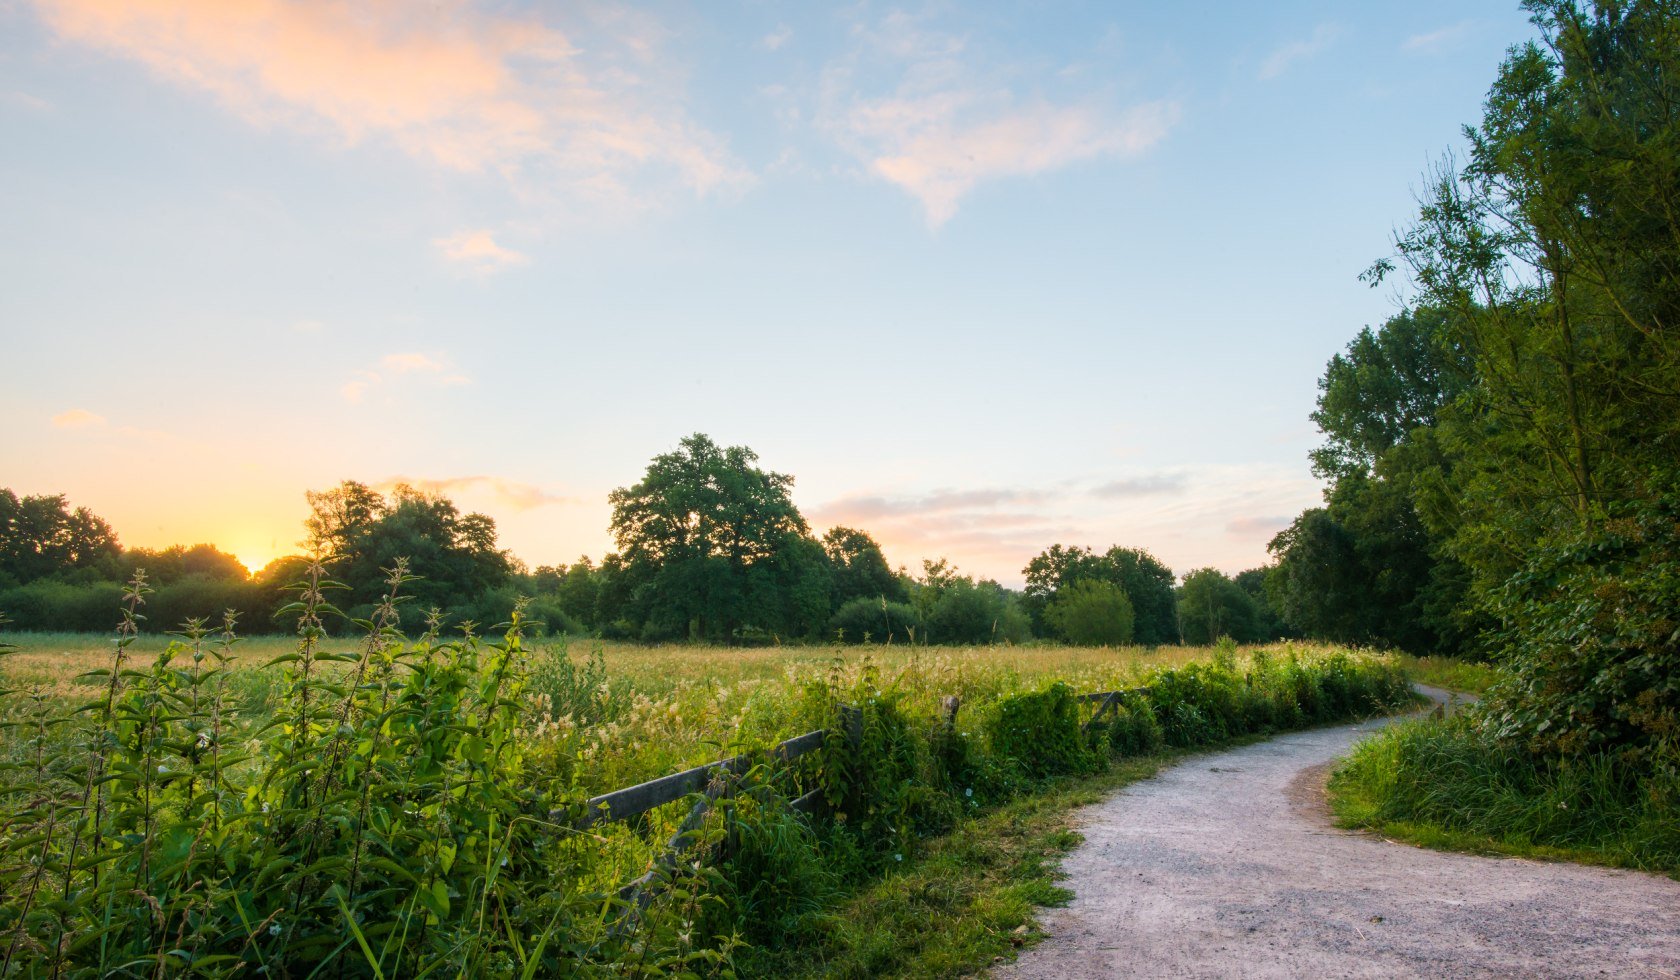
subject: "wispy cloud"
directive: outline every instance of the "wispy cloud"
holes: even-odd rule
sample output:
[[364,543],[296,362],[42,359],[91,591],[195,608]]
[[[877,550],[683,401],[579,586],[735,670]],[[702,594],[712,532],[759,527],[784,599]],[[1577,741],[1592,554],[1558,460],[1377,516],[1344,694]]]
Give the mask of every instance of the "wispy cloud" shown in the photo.
[[455,235],[434,239],[433,244],[446,259],[459,264],[478,274],[488,274],[513,266],[526,264],[530,259],[526,255],[497,243],[489,230],[479,229],[459,233]]
[[[941,226],[956,214],[961,200],[982,184],[1002,178],[1038,175],[1097,158],[1133,156],[1147,150],[1163,140],[1179,117],[1178,103],[1167,100],[1147,101],[1120,108],[1097,93],[1059,99],[1016,91],[1009,80],[1020,72],[970,48],[968,38],[928,28],[921,20],[898,11],[879,21],[855,24],[858,48],[825,71],[822,111],[828,131],[876,177],[902,188],[919,202],[931,227]],[[897,80],[888,91],[870,91],[867,82],[881,76]],[[1026,79],[1035,90],[1047,82],[1044,77]]]
[[810,510],[813,525],[824,527],[839,525],[861,527],[876,537],[888,554],[903,562],[942,556],[955,558],[958,564],[973,572],[987,571],[1012,581],[1015,569],[1053,540],[1074,533],[1053,507],[1062,495],[1054,491],[1025,488],[985,488],[965,491],[942,490],[906,495],[863,494],[843,497]]
[[938,490],[925,494],[912,496],[861,495],[842,498],[823,505],[818,511],[831,523],[844,523],[848,521],[865,521],[886,517],[915,517],[919,519],[977,509],[988,509],[1006,505],[1040,504],[1052,496],[1045,491],[1013,489],[977,489],[968,491]]
[[1476,25],[1473,21],[1463,21],[1432,31],[1409,36],[1401,45],[1401,51],[1416,54],[1433,54],[1446,50],[1469,35]]
[[1257,76],[1264,81],[1280,77],[1299,61],[1313,57],[1330,47],[1338,38],[1341,32],[1334,24],[1320,24],[1308,38],[1287,42],[1274,50],[1263,60]]
[[1247,538],[1257,536],[1269,538],[1290,525],[1293,519],[1289,516],[1243,516],[1229,521],[1226,526],[1227,534],[1237,537]]
[[597,18],[587,45],[532,15],[510,13],[502,5],[308,2],[301,0],[33,0],[43,20],[59,37],[129,58],[177,84],[208,93],[250,123],[327,133],[352,144],[371,139],[386,141],[418,160],[452,171],[495,174],[524,189],[564,186],[583,197],[640,199],[643,179],[661,173],[702,194],[744,177],[716,137],[685,117],[681,91],[673,91],[658,30],[637,18]]
[[761,46],[770,51],[776,51],[783,47],[793,36],[793,30],[788,26],[784,24],[778,26],[775,30],[761,38],[760,42]]
[[1101,498],[1116,499],[1162,495],[1175,495],[1184,493],[1189,485],[1187,477],[1180,473],[1158,473],[1111,481],[1099,485],[1090,490],[1093,495]]
[[102,416],[84,409],[76,408],[51,416],[51,422],[54,427],[71,429],[104,426],[107,420]]
[[29,93],[17,90],[0,91],[0,104],[8,105],[34,112],[41,113],[51,111],[53,107],[52,103],[42,98]]
[[383,492],[388,492],[397,485],[406,485],[429,494],[488,496],[502,507],[515,512],[522,512],[552,505],[567,505],[579,503],[579,498],[546,490],[537,485],[489,475],[471,475],[436,479],[395,476],[376,485]]
[[470,384],[471,378],[455,370],[448,358],[417,352],[402,352],[386,355],[375,366],[357,370],[340,388],[341,395],[350,403],[359,403],[372,391],[387,385],[397,379],[407,377],[436,387],[453,387]]

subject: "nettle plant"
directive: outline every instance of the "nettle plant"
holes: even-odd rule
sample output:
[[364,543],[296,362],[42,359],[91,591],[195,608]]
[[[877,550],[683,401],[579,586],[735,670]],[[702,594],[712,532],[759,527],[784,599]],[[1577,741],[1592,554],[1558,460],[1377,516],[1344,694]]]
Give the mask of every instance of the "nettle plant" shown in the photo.
[[530,977],[603,971],[645,975],[720,966],[729,944],[695,930],[699,910],[680,896],[648,908],[635,935],[617,935],[622,867],[602,866],[593,840],[550,818],[580,808],[581,795],[566,777],[576,768],[540,758],[520,737],[532,710],[522,608],[489,639],[466,629],[446,639],[434,614],[425,633],[411,642],[397,630],[403,586],[411,580],[401,561],[387,572],[386,590],[352,651],[329,650],[326,627],[336,586],[315,562],[284,613],[297,617],[298,647],[261,668],[281,674],[279,701],[271,717],[246,719],[227,682],[237,636],[231,615],[215,627],[191,620],[149,667],[137,668],[129,655],[149,588],[139,574],[126,591],[110,665],[82,679],[99,685],[100,698],[67,712],[41,690],[6,692],[8,725],[14,730],[0,810],[0,976],[210,975],[333,976],[457,975]]

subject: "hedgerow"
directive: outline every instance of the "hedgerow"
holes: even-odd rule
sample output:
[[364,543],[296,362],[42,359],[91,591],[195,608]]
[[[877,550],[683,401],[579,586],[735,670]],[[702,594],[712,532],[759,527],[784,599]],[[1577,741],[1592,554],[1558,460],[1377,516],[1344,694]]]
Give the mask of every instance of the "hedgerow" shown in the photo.
[[[69,709],[45,689],[7,692],[4,784],[0,786],[0,975],[395,976],[443,969],[475,976],[726,974],[751,971],[762,950],[822,944],[837,895],[907,860],[966,816],[1064,776],[1098,771],[1112,758],[1381,709],[1405,700],[1400,675],[1377,660],[1343,655],[1238,658],[1227,648],[1213,662],[1155,671],[1093,723],[1070,685],[969,687],[970,702],[942,711],[868,661],[853,675],[836,664],[826,683],[754,691],[735,719],[737,744],[717,749],[752,753],[794,730],[826,729],[824,748],[789,765],[762,759],[728,784],[679,859],[660,854],[674,819],[664,810],[623,822],[584,824],[585,800],[604,780],[635,781],[645,775],[616,764],[595,735],[610,728],[653,739],[675,716],[609,676],[601,657],[536,656],[524,641],[524,609],[486,635],[443,636],[436,617],[412,640],[397,629],[407,571],[398,562],[353,651],[328,645],[334,585],[313,567],[287,611],[297,622],[297,648],[256,669],[234,669],[235,623],[188,622],[162,656],[142,668],[130,656],[148,593],[142,576],[128,588],[110,665],[79,681],[98,697]],[[815,787],[827,808],[817,819],[790,810],[787,800]],[[652,868],[642,888],[620,891]]]

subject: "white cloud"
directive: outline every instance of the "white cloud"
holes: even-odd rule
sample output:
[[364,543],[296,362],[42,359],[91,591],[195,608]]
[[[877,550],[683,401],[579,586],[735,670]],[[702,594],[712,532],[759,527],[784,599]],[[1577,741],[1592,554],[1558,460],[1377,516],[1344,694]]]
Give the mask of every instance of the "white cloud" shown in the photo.
[[1147,103],[1117,115],[1086,106],[1057,106],[1041,102],[1017,107],[999,105],[968,114],[980,99],[971,92],[920,99],[885,100],[860,106],[853,116],[853,130],[878,150],[870,165],[872,172],[907,191],[921,202],[930,225],[940,226],[954,216],[961,200],[983,182],[1005,177],[1036,175],[1102,156],[1129,156],[1143,152],[1162,140],[1178,117],[1178,106],[1168,102]]
[[557,186],[576,197],[639,204],[667,179],[701,194],[746,179],[716,137],[685,116],[678,72],[662,67],[674,58],[659,46],[664,37],[652,21],[584,8],[564,11],[587,36],[581,41],[536,16],[455,0],[439,4],[304,2],[300,0],[32,0],[46,25],[61,38],[130,59],[180,86],[205,92],[249,123],[328,135],[349,144],[380,140],[423,162],[449,171],[496,174],[520,190],[547,195]]
[[61,428],[82,428],[103,426],[107,422],[104,417],[84,409],[76,408],[52,416],[51,422],[54,427]]
[[448,358],[419,352],[400,352],[384,356],[375,366],[354,371],[349,380],[339,387],[341,395],[348,402],[359,403],[372,391],[386,387],[401,379],[436,387],[456,387],[472,383],[470,377],[455,370]]
[[[827,68],[823,84],[823,114],[828,132],[865,165],[868,173],[902,188],[921,204],[930,226],[939,227],[955,215],[962,200],[981,184],[1004,178],[1037,175],[1098,158],[1131,156],[1144,152],[1163,140],[1179,117],[1179,106],[1171,100],[1148,101],[1121,108],[1096,93],[1054,98],[1038,93],[1039,88],[1068,81],[1059,70],[1028,71],[974,49],[965,37],[926,28],[919,18],[896,12],[877,22],[854,25],[859,48]],[[881,77],[895,80],[889,91],[871,91],[867,83]]]
[[776,30],[764,36],[760,41],[761,46],[770,51],[777,51],[787,43],[794,36],[791,28],[785,24],[778,26]]
[[1409,36],[1401,45],[1401,50],[1415,54],[1432,54],[1445,50],[1464,38],[1472,31],[1475,25],[1473,21],[1463,21],[1433,31]]
[[431,242],[448,260],[464,265],[475,273],[486,274],[530,262],[528,256],[499,244],[488,230],[477,229],[435,239]]
[[1332,24],[1320,24],[1308,38],[1287,43],[1274,50],[1263,60],[1257,76],[1263,80],[1270,80],[1282,76],[1297,62],[1318,54],[1330,47],[1340,35],[1340,30]]

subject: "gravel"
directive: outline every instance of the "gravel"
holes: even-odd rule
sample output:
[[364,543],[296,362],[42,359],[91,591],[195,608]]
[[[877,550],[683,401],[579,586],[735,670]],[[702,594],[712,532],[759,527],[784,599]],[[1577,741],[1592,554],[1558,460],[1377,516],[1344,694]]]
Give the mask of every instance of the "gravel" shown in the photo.
[[1198,756],[1078,813],[1078,827],[1086,839],[1062,864],[1075,900],[1044,915],[1048,939],[992,973],[997,978],[1102,977],[1680,977],[1680,882],[1654,875],[1565,864],[1435,852],[1333,827],[1322,792],[1328,768],[1359,738],[1389,723],[1386,719],[1290,735],[1216,755]]

